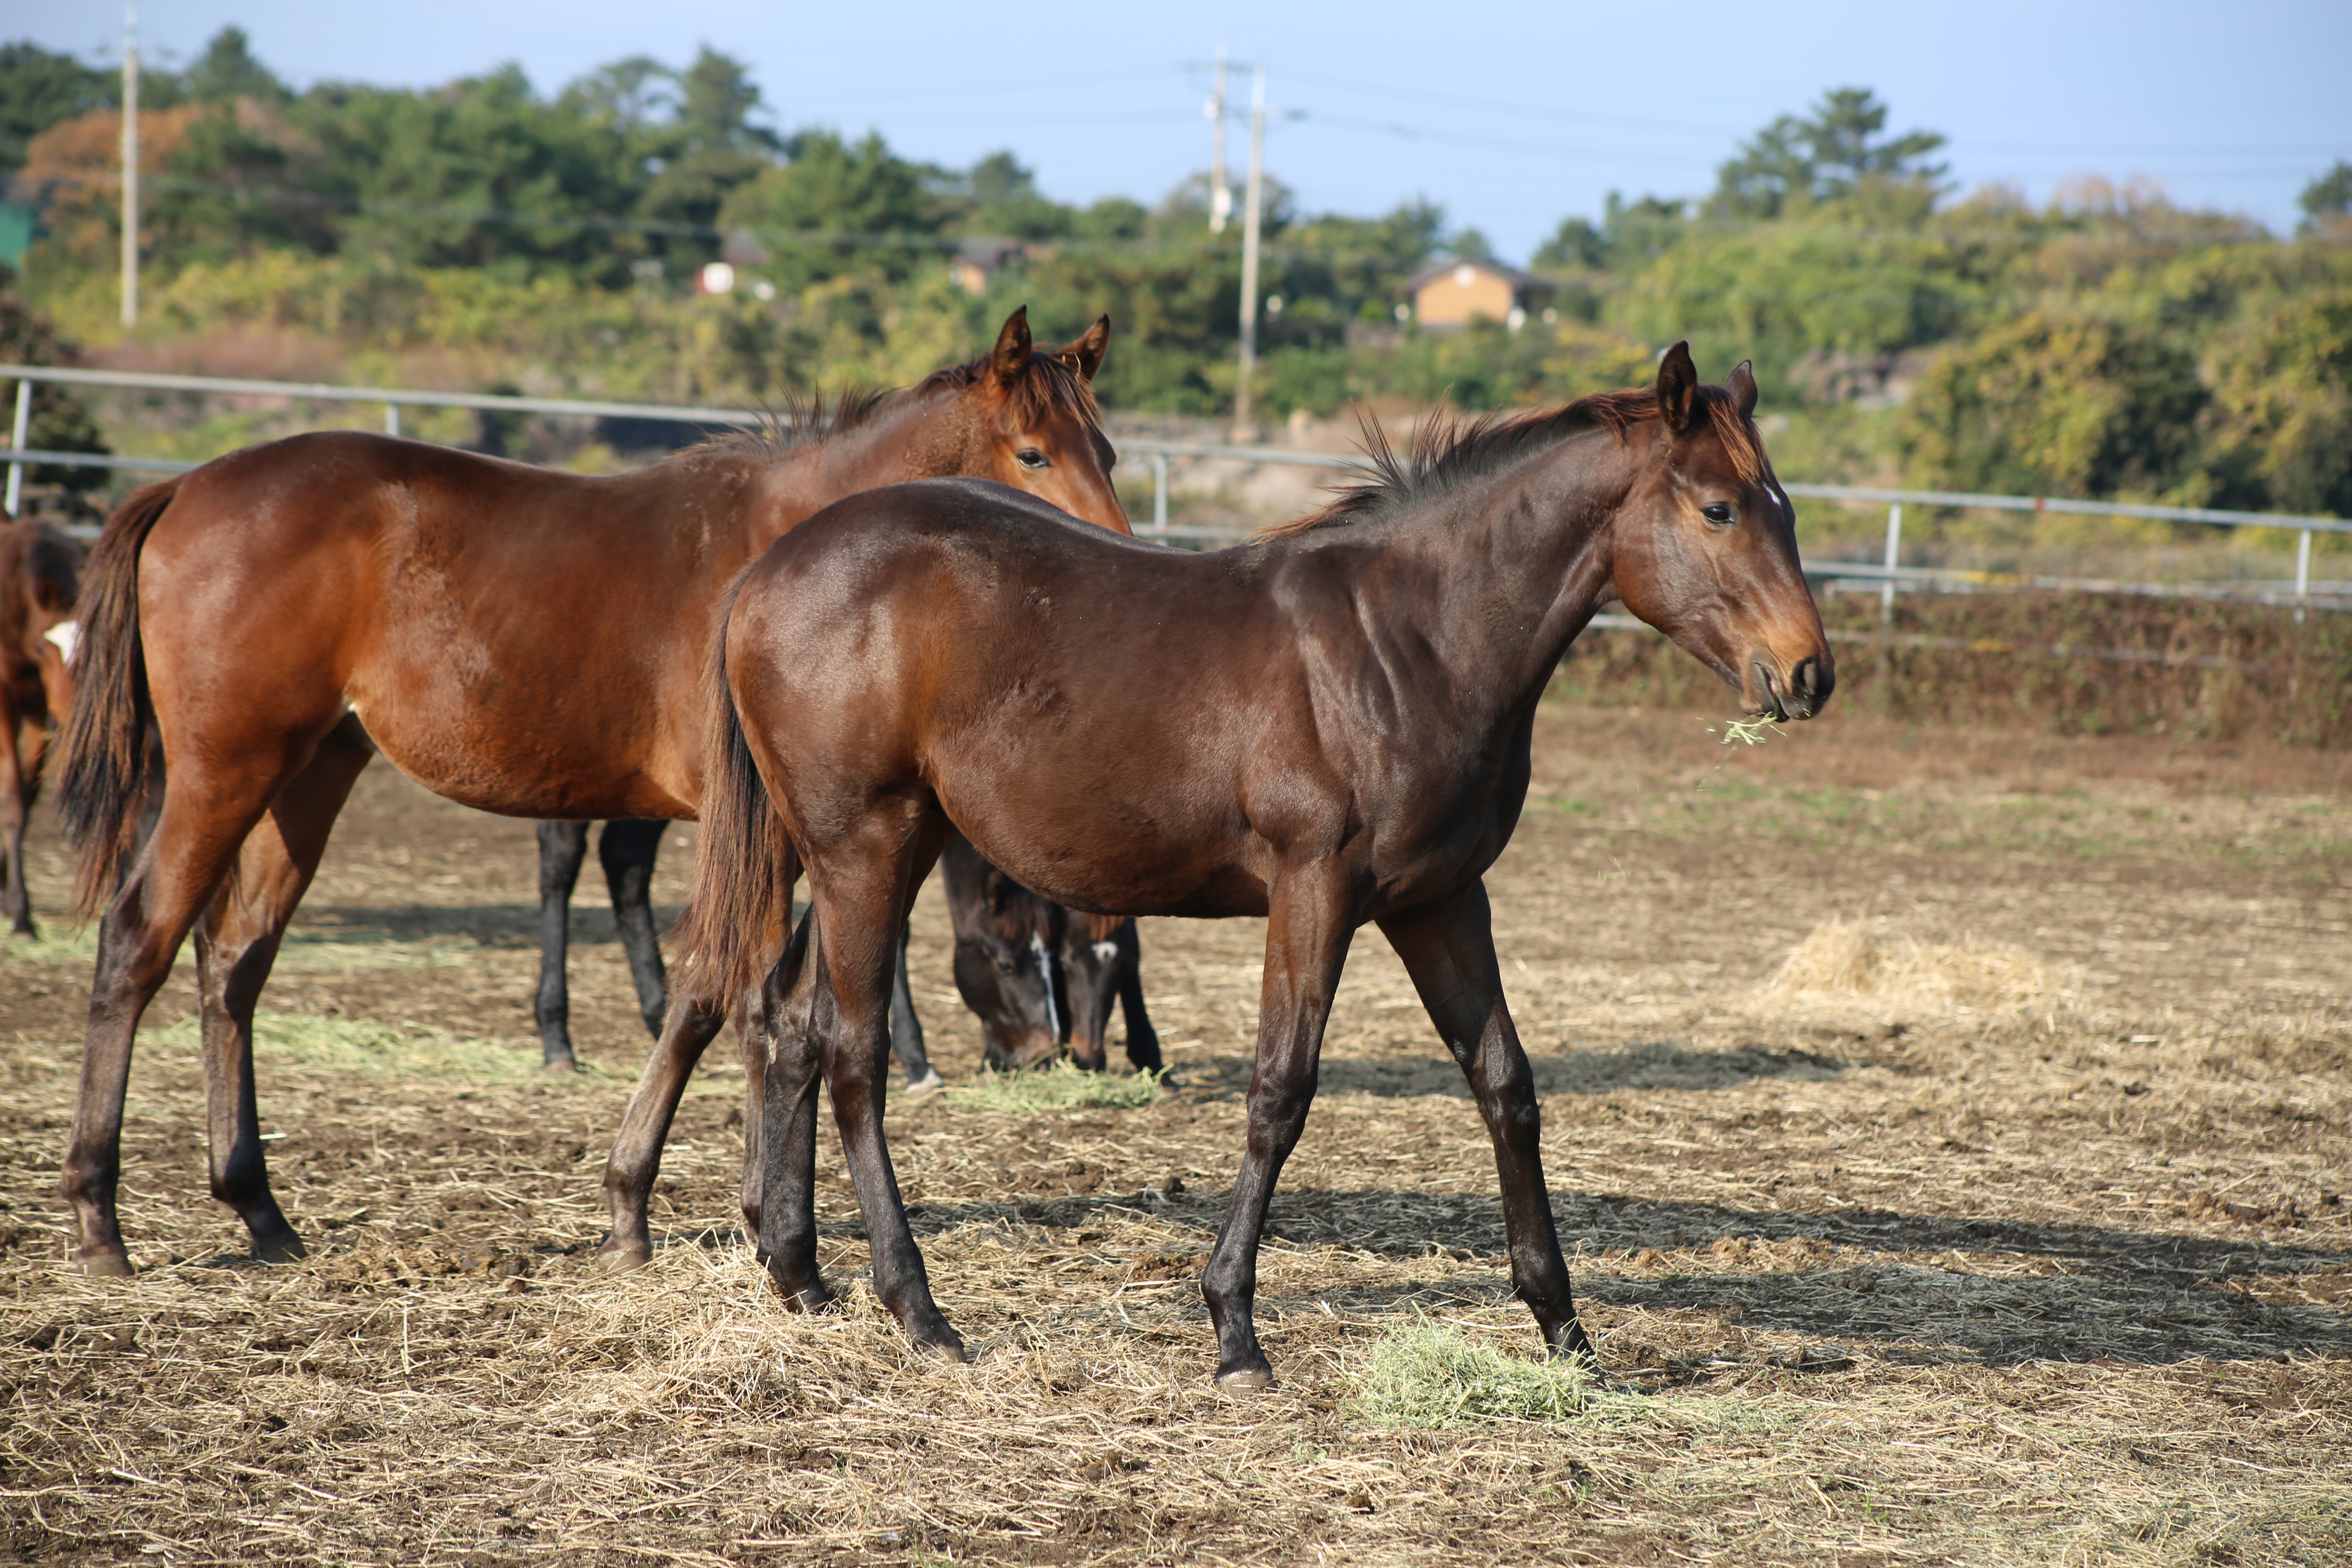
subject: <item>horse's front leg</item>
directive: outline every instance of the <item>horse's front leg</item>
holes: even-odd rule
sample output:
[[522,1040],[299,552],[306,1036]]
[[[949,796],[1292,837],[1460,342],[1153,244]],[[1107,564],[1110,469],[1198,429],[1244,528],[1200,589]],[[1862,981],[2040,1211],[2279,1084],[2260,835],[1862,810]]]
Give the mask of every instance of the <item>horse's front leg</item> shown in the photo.
[[1229,1210],[1202,1278],[1202,1292],[1219,1340],[1218,1384],[1233,1390],[1271,1387],[1274,1376],[1255,1333],[1254,1316],[1256,1257],[1266,1210],[1278,1175],[1299,1136],[1316,1089],[1321,1038],[1349,949],[1354,924],[1347,868],[1329,859],[1278,874],[1271,896],[1255,1065],[1247,1100],[1247,1143]]
[[928,1058],[925,1037],[913,1000],[908,968],[909,925],[902,930],[898,942],[891,992],[889,1023],[892,1052],[906,1073],[906,1090],[911,1095],[928,1094],[943,1087],[943,1080]]
[[0,698],[0,914],[8,921],[12,935],[30,939],[36,936],[25,872],[23,837],[32,795],[29,780],[36,765],[19,756],[19,721],[9,701]]
[[568,908],[585,854],[589,822],[543,821],[536,825],[540,856],[540,977],[534,999],[534,1019],[542,1045],[542,1067],[550,1070],[566,1070],[577,1064],[568,1028]]
[[1127,1033],[1126,1049],[1132,1067],[1139,1070],[1164,1070],[1164,1059],[1159,1037],[1149,1016],[1140,974],[1139,925],[1131,918],[1126,921],[1117,940],[1121,950],[1118,992]]
[[1540,1114],[1530,1068],[1507,1010],[1492,934],[1490,910],[1483,883],[1474,883],[1453,898],[1383,918],[1378,922],[1404,963],[1441,1037],[1464,1071],[1490,1132],[1498,1168],[1515,1289],[1533,1312],[1553,1353],[1598,1361],[1577,1317],[1541,1164],[1539,1149]]

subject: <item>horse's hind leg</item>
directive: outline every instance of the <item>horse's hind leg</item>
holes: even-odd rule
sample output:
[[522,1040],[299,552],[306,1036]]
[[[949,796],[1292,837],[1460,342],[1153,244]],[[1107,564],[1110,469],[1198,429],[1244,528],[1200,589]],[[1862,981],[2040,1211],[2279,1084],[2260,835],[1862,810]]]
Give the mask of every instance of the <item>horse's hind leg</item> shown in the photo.
[[1489,1130],[1498,1167],[1515,1290],[1530,1308],[1552,1352],[1597,1359],[1577,1317],[1539,1154],[1540,1114],[1530,1068],[1506,1005],[1491,930],[1491,912],[1483,885],[1475,883],[1453,899],[1379,921],[1404,965],[1441,1037],[1462,1068]]
[[74,1128],[64,1158],[59,1191],[75,1214],[79,1263],[88,1273],[123,1274],[130,1271],[116,1209],[124,1097],[136,1029],[145,1007],[169,973],[177,950],[199,914],[213,900],[248,832],[261,816],[285,772],[263,767],[228,777],[187,765],[164,792],[152,834],[100,921],[97,956]]
[[585,854],[589,822],[543,821],[536,825],[540,854],[540,978],[534,1000],[535,1021],[542,1045],[543,1067],[552,1071],[572,1068],[577,1061],[568,1030],[568,908]]
[[[915,1342],[950,1361],[965,1360],[963,1343],[934,1302],[887,1151],[883,1124],[889,1046],[887,1004],[894,952],[912,897],[951,831],[939,811],[903,801],[869,811],[821,869],[808,849],[822,973],[813,1014],[826,1080],[871,1247],[875,1291]],[[788,1086],[772,1074],[767,1093],[770,1126],[782,1126]],[[782,1146],[772,1144],[764,1163],[772,1186],[784,1181]]]
[[603,1179],[611,1226],[596,1257],[601,1267],[616,1270],[636,1268],[651,1259],[649,1212],[651,1192],[667,1134],[692,1070],[726,1020],[728,1007],[721,998],[681,987],[625,1110]]
[[803,1311],[817,1310],[832,1299],[818,1268],[814,1195],[815,1131],[820,1055],[812,1016],[821,965],[807,960],[814,921],[804,917],[781,961],[771,973],[755,1008],[747,1002],[745,1046],[752,1117],[748,1123],[743,1209],[761,1259],[789,1304]]
[[659,847],[669,823],[659,819],[625,819],[607,822],[599,837],[598,849],[620,935],[645,1024],[656,1039],[663,1030],[667,1001],[667,979],[651,906],[650,885]]
[[206,1073],[212,1195],[236,1211],[251,1234],[255,1257],[272,1262],[301,1257],[305,1249],[270,1192],[258,1128],[252,1064],[254,1015],[289,922],[315,874],[335,820],[373,751],[355,724],[346,724],[326,737],[305,769],[286,785],[247,838],[230,879],[222,887],[198,924],[196,946],[203,1050]]

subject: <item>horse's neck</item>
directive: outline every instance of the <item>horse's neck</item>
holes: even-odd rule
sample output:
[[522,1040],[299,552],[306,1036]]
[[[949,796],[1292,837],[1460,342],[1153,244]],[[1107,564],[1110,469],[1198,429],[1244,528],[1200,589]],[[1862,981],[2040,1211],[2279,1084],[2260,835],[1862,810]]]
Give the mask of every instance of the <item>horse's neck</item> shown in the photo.
[[822,508],[856,492],[931,474],[910,459],[924,441],[922,426],[940,413],[934,395],[894,401],[845,431],[803,447],[772,460],[761,490],[753,532],[754,554]]
[[1590,619],[1611,579],[1606,547],[1607,526],[1633,481],[1632,465],[1624,448],[1604,431],[1570,437],[1558,447],[1495,475],[1468,482],[1439,503],[1440,514],[1396,520],[1391,547],[1426,561],[1437,592],[1399,606],[1384,603],[1379,613],[1412,622],[1394,628],[1432,650],[1465,719],[1490,703],[1496,715],[1515,711],[1539,692],[1572,639]]

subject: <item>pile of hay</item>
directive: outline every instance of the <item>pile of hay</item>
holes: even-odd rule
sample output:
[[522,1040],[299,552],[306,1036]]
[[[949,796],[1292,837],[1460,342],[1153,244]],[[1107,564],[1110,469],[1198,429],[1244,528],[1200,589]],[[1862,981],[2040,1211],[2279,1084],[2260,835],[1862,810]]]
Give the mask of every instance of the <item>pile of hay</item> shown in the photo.
[[1582,1363],[1570,1360],[1530,1362],[1469,1341],[1458,1329],[1424,1320],[1391,1330],[1371,1352],[1348,1413],[1373,1425],[1444,1428],[1486,1421],[1562,1422],[1581,1414],[1591,1396],[1591,1378]]
[[1770,1002],[1860,1002],[1895,1011],[1999,1013],[2021,1011],[2048,1012],[2069,996],[2064,975],[2035,955],[2013,947],[1967,940],[1956,944],[1927,944],[1902,933],[1874,933],[1861,923],[1834,919],[1820,923],[1790,954],[1761,993]]

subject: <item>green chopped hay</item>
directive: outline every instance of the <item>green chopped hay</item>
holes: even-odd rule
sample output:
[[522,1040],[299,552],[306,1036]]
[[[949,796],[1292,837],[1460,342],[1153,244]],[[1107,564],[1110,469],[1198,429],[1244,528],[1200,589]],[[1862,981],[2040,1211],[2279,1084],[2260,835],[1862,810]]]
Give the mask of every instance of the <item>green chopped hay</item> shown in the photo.
[[1778,720],[1769,714],[1729,721],[1719,729],[1712,723],[1704,725],[1709,733],[1717,736],[1719,743],[1727,745],[1736,742],[1750,746],[1761,744],[1769,735],[1789,733]]
[[1561,1422],[1581,1415],[1592,1399],[1592,1378],[1582,1363],[1568,1360],[1530,1363],[1471,1342],[1454,1327],[1424,1321],[1393,1329],[1371,1352],[1358,1393],[1347,1406],[1351,1415],[1370,1424],[1439,1428],[1488,1421]]
[[[395,1073],[400,1075],[509,1081],[534,1079],[541,1075],[541,1057],[536,1047],[479,1038],[464,1038],[438,1026],[412,1023],[391,1024],[377,1019],[330,1017],[313,1014],[262,1012],[255,1016],[256,1058],[353,1071]],[[198,1020],[192,1016],[161,1030],[158,1042],[169,1046],[193,1046],[198,1042]]]
[[1144,1070],[1129,1075],[1087,1071],[1062,1060],[1047,1066],[1001,1074],[985,1068],[976,1082],[949,1089],[956,1103],[974,1109],[1017,1113],[1097,1108],[1133,1109],[1150,1103],[1160,1091],[1161,1072]]
[[94,964],[96,951],[96,925],[73,926],[49,921],[41,921],[39,936],[29,940],[0,933],[0,966],[11,962],[31,966]]

